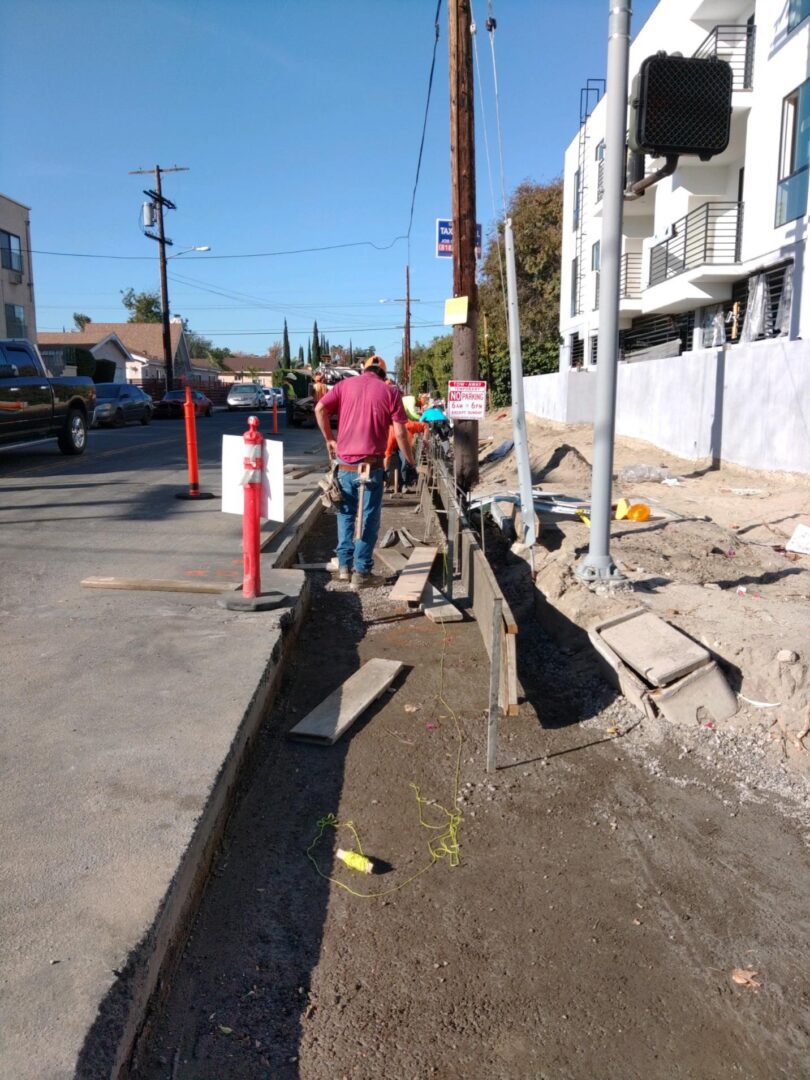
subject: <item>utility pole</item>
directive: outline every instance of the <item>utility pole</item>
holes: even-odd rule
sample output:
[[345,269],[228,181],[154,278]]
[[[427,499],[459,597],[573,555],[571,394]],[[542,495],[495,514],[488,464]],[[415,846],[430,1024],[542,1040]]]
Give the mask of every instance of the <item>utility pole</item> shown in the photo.
[[185,171],[189,171],[188,167],[180,167],[162,168],[157,164],[153,170],[132,170],[129,175],[143,175],[147,174],[155,176],[155,191],[145,190],[145,194],[154,200],[157,212],[158,235],[146,231],[146,235],[158,242],[159,248],[161,306],[161,315],[164,361],[167,391],[173,389],[174,378],[171,342],[168,290],[166,246],[172,246],[173,242],[165,236],[164,221],[164,209],[176,209],[176,205],[162,195],[161,177],[163,173]]
[[609,0],[609,22],[606,96],[605,167],[601,248],[599,327],[590,532],[589,551],[576,568],[576,575],[584,582],[624,580],[610,556],[611,496],[615,430],[620,274],[625,168],[630,30],[633,0]]
[[[478,304],[476,274],[476,220],[472,36],[470,0],[448,0],[449,30],[451,173],[453,233],[453,295],[468,297],[467,323],[453,327],[453,375],[456,380],[474,380],[478,378],[478,347],[477,334]],[[466,420],[454,423],[455,467],[459,485],[467,493],[478,481],[478,421]]]
[[403,385],[407,391],[409,388],[411,361],[410,307],[410,286],[409,265],[406,265],[405,270],[406,277],[404,339],[403,348]]

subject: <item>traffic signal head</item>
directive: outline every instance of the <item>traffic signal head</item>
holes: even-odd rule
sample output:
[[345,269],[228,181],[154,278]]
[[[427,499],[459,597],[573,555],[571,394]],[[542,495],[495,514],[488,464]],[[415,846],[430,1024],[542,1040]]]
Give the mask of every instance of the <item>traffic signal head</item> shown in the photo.
[[707,160],[727,149],[730,137],[732,70],[728,63],[714,58],[688,58],[661,53],[644,60],[633,86],[630,123],[630,145],[632,149],[657,156],[696,155],[702,160]]

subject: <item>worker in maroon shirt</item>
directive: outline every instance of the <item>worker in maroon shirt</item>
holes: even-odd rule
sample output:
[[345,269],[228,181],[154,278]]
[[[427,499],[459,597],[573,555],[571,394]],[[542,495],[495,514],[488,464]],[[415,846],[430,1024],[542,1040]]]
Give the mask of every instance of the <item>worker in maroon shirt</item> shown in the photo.
[[[415,471],[415,462],[406,429],[407,418],[398,387],[386,382],[386,364],[381,357],[375,355],[367,358],[362,375],[341,380],[317,403],[315,414],[330,455],[338,464],[338,481],[344,498],[338,509],[338,579],[350,582],[355,590],[372,583],[373,554],[380,527],[384,480],[383,460],[390,426],[393,426],[397,442],[409,469]],[[363,501],[362,530],[359,540],[354,540],[355,524],[361,497]],[[338,436],[335,442],[329,418],[336,414],[338,418]],[[368,480],[361,484],[361,465],[369,466]]]

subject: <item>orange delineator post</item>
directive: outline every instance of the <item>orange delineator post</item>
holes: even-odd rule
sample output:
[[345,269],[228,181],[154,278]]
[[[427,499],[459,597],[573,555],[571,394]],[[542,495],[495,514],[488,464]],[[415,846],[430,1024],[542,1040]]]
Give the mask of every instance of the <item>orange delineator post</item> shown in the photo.
[[273,398],[272,409],[273,431],[273,435],[278,434],[278,412],[277,399],[274,394]]
[[243,596],[250,599],[258,597],[261,593],[260,564],[260,508],[263,473],[263,451],[264,439],[258,430],[259,418],[251,415],[248,419],[249,430],[244,433],[245,452],[243,461],[245,472],[243,479],[244,491],[243,536]]
[[195,410],[191,388],[187,383],[185,392],[184,413],[189,479],[189,497],[196,497],[200,494]]

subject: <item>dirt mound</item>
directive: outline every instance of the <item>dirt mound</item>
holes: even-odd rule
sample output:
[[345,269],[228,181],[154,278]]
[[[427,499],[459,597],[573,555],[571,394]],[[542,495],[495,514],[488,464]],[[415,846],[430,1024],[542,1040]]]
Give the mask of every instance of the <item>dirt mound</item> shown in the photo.
[[562,443],[555,448],[549,457],[544,453],[530,453],[530,462],[533,483],[545,483],[562,484],[575,487],[579,490],[589,489],[591,482],[591,465],[577,448],[566,443]]

